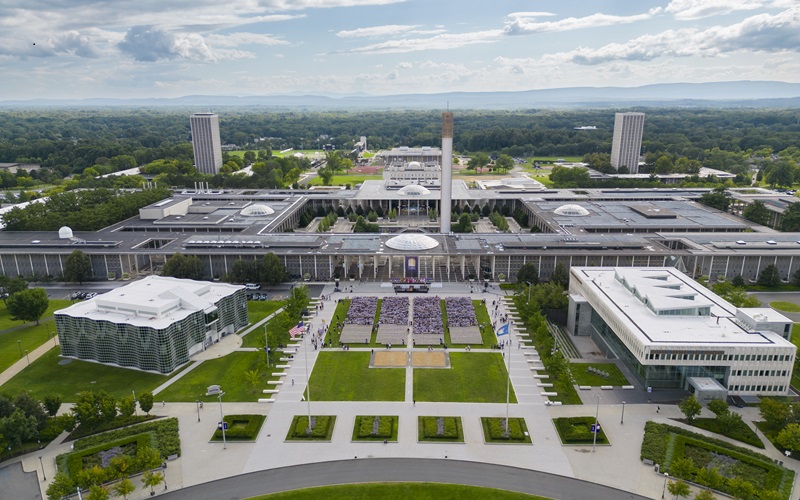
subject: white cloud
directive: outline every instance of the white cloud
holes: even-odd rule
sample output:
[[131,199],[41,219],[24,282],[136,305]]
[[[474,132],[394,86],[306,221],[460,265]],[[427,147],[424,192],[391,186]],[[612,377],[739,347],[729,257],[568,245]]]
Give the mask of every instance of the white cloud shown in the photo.
[[506,17],[511,18],[529,18],[548,17],[552,17],[556,15],[555,13],[547,12],[538,12],[533,11],[529,12],[514,12],[507,15]]
[[[255,57],[253,53],[244,51],[228,49],[213,49],[200,34],[192,33],[174,33],[149,26],[135,26],[128,31],[122,41],[117,44],[118,49],[125,54],[140,62],[154,62],[164,60],[185,60],[201,62],[216,62],[221,60],[250,58]],[[236,40],[234,36],[228,41]],[[225,43],[224,37],[220,39]]]
[[723,15],[738,11],[759,9],[770,2],[762,0],[672,0],[664,10],[665,12],[673,14],[677,20],[693,20],[718,15]]
[[397,68],[400,69],[411,69],[413,66],[413,64],[409,62],[402,62],[397,64]]
[[365,53],[369,54],[404,53],[428,50],[447,50],[475,44],[489,43],[497,41],[503,34],[503,30],[487,30],[487,31],[463,33],[459,34],[443,34],[428,38],[402,39],[386,41],[343,51],[338,53]]
[[222,35],[216,34],[211,34],[206,37],[207,41],[216,47],[235,47],[246,44],[271,46],[274,45],[286,45],[288,42],[270,35],[244,32],[239,32]]
[[579,18],[571,17],[556,21],[542,22],[534,22],[529,19],[531,18],[517,17],[505,24],[505,31],[510,34],[527,34],[565,31],[632,23],[647,20],[661,12],[661,8],[656,8],[646,13],[628,16],[620,16],[598,13]]
[[412,30],[416,29],[419,25],[385,25],[347,30],[343,30],[336,33],[336,36],[344,38],[364,37],[389,36],[403,34],[407,33]]

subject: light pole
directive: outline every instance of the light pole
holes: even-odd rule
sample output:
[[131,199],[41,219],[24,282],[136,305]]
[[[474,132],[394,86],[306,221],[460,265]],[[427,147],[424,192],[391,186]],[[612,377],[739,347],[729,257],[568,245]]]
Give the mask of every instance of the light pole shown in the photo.
[[220,416],[220,425],[222,429],[223,443],[223,449],[226,449],[226,444],[225,425],[223,413],[222,402],[222,397],[224,394],[224,392],[220,392],[218,395],[219,400]]
[[23,355],[21,347],[21,340],[18,340],[18,346],[20,354],[20,358],[22,358]]
[[30,361],[28,351],[29,350],[25,350],[25,354],[27,361],[27,365],[30,366]]
[[46,482],[47,480],[42,460],[42,456],[38,456],[39,462],[40,460],[40,465],[42,470],[43,482]]
[[526,304],[529,304],[530,302],[531,290],[532,286],[531,282],[527,281],[526,282],[527,286],[528,284],[528,299]]
[[133,399],[134,405],[134,412],[135,416],[138,416],[138,413],[136,409],[136,400],[135,391],[132,390]]
[[662,490],[662,500],[665,498],[665,494],[667,482],[668,480],[669,474],[665,472],[664,475],[664,484]]
[[198,400],[196,400],[196,404],[197,412],[198,422],[200,422],[200,411],[199,413],[200,405],[200,401]]
[[625,405],[625,401],[622,401],[622,407],[621,422],[619,423],[624,424],[624,417]]
[[264,327],[265,341],[265,350],[267,361],[267,368],[271,367],[270,366],[270,362],[269,355],[270,351],[268,341],[268,337],[267,326],[265,323]]
[[508,357],[507,364],[508,362],[507,371],[507,397],[505,427],[505,432],[507,436],[509,433],[509,418],[510,396],[510,373],[511,351],[511,347],[510,349],[511,342],[508,342]]
[[307,344],[310,339],[310,335],[307,340],[304,336],[303,340],[304,350],[305,366],[307,385],[306,391],[307,393],[306,401],[307,399],[308,422],[308,426],[307,431],[310,435],[312,430],[311,425],[310,390],[310,381],[308,367],[308,357]]
[[601,398],[599,394],[595,396],[597,397],[596,411],[595,428],[593,435],[593,441],[592,452],[595,452],[597,434],[598,434],[598,428],[599,406],[599,402]]

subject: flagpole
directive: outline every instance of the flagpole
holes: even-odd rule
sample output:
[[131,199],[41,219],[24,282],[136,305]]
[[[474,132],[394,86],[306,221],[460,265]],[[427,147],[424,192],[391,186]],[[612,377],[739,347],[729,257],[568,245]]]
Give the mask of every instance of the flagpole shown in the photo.
[[509,419],[510,397],[510,369],[511,355],[510,342],[508,342],[509,347],[508,351],[507,370],[507,397],[505,427],[505,432],[508,436],[509,430]]
[[307,344],[308,338],[307,340],[304,335],[303,339],[304,351],[305,364],[305,368],[307,381],[307,398],[308,420],[308,429],[309,435],[312,430],[311,425],[310,392],[310,380],[308,368],[308,357]]

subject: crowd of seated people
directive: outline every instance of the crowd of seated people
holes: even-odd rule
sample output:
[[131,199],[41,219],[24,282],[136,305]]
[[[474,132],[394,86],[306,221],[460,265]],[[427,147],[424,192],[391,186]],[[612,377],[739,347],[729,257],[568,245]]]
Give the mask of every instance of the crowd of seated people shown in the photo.
[[432,280],[428,278],[395,278],[391,280],[393,284],[429,284]]
[[471,300],[466,297],[446,297],[445,300],[446,311],[449,327],[464,327],[475,326],[478,324],[474,307]]
[[415,297],[414,302],[413,325],[415,334],[430,334],[443,335],[444,333],[440,303],[440,299],[437,295],[433,297]]
[[379,324],[405,325],[408,323],[409,311],[409,301],[408,297],[385,297],[382,302],[379,320]]
[[350,306],[345,321],[346,324],[366,325],[372,325],[374,320],[377,309],[377,297],[356,297],[351,300]]

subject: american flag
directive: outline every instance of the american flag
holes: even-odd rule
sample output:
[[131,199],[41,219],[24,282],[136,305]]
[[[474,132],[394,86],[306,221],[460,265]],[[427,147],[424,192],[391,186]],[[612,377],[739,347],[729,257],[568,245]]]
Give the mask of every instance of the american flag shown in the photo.
[[293,328],[289,330],[289,333],[292,338],[303,333],[304,333],[303,321],[302,323],[302,321],[298,323],[298,325]]

